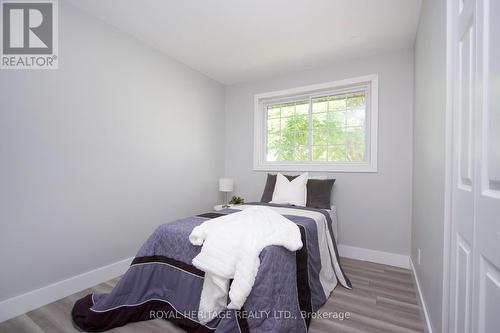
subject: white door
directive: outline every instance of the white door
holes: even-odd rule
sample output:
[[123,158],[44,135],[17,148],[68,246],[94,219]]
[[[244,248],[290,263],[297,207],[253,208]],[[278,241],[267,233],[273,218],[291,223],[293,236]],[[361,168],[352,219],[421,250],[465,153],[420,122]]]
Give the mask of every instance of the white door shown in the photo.
[[478,0],[477,7],[477,34],[478,38],[477,49],[477,86],[478,101],[477,106],[476,145],[477,149],[476,176],[477,190],[475,194],[476,227],[475,232],[475,243],[473,260],[474,264],[473,325],[472,331],[480,333],[487,332],[500,332],[500,0]]
[[470,332],[471,324],[473,265],[474,227],[474,193],[476,189],[475,178],[474,148],[475,120],[474,90],[475,86],[475,29],[476,25],[475,16],[475,0],[455,0],[452,12],[455,13],[453,19],[452,49],[453,63],[453,165],[451,227],[452,225],[450,272],[450,332]]
[[451,9],[452,46],[451,55],[453,78],[451,82],[453,98],[452,114],[453,118],[453,158],[451,216],[451,238],[449,331],[454,332],[500,332],[500,118],[500,0],[451,0]]

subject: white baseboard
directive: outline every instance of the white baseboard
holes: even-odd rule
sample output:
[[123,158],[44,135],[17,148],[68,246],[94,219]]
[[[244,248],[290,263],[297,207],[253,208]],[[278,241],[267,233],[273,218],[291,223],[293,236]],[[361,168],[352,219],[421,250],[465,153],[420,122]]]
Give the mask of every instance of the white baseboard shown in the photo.
[[426,322],[427,327],[427,331],[428,333],[432,333],[432,327],[430,323],[430,320],[428,312],[423,296],[418,278],[415,267],[411,258],[411,256],[409,259],[411,268],[416,284],[420,301],[421,306],[422,306]]
[[104,282],[124,274],[132,262],[133,258],[128,258],[112,264],[69,278],[15,297],[10,298],[0,302],[0,322],[7,320],[70,295]]
[[355,259],[377,263],[409,269],[410,267],[409,260],[409,256],[375,250],[368,249],[339,244],[338,249],[340,256]]

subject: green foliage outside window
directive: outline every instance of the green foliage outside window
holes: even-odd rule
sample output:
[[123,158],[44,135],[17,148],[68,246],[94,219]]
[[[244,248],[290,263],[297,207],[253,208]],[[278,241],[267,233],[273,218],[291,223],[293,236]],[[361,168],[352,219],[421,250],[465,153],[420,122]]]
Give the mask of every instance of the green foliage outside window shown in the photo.
[[[365,108],[366,100],[364,92],[359,92],[318,98],[313,98],[311,102],[312,107],[311,114],[309,114],[309,100],[268,106],[267,111],[267,161],[363,161],[365,157]],[[310,121],[312,126],[309,132]]]

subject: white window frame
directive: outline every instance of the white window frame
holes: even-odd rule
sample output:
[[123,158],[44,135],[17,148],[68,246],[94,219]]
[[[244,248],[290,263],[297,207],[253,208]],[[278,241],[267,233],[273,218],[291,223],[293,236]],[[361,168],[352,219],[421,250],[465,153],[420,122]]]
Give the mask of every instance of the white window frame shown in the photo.
[[[302,172],[306,171],[317,172],[377,172],[378,121],[378,74],[370,75],[313,85],[259,94],[254,96],[254,162],[253,169],[257,171],[281,171]],[[328,162],[320,161],[266,161],[266,140],[267,136],[266,125],[266,106],[271,103],[293,101],[304,97],[309,98],[325,95],[338,94],[359,90],[366,88],[366,116],[365,123],[366,135],[365,161]]]

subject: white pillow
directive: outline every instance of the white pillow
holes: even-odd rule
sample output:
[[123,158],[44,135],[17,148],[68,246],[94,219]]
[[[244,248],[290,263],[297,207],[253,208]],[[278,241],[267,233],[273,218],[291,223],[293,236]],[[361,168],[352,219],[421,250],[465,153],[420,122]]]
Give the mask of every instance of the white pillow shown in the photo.
[[280,173],[278,173],[273,194],[271,203],[280,204],[289,204],[299,206],[306,206],[307,194],[307,189],[308,173],[303,174],[290,181],[284,176]]

